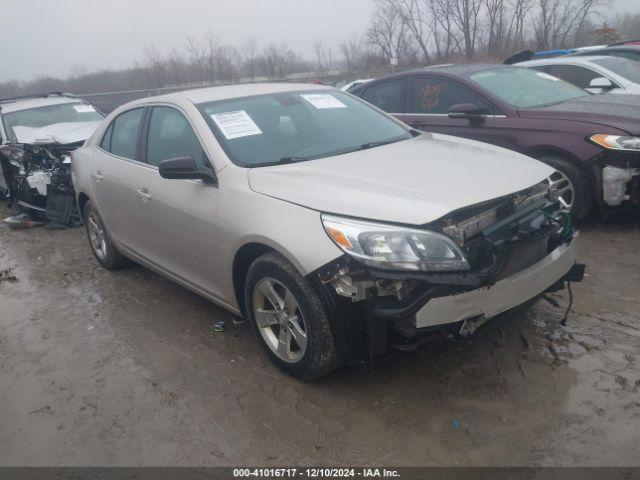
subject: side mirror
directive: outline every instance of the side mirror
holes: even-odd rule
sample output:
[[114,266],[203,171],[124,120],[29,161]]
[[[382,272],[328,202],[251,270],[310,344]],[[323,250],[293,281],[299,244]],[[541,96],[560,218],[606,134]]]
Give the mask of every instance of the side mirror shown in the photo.
[[470,103],[460,103],[452,106],[448,113],[449,118],[454,119],[480,119],[483,115],[483,111],[479,107],[474,104]]
[[607,78],[603,77],[598,77],[591,80],[588,90],[606,91],[611,90],[615,88],[614,84]]
[[162,178],[169,179],[197,179],[202,180],[206,183],[216,183],[216,178],[213,172],[209,169],[198,167],[194,159],[190,157],[177,157],[179,158],[168,159],[160,162],[159,167],[159,173]]

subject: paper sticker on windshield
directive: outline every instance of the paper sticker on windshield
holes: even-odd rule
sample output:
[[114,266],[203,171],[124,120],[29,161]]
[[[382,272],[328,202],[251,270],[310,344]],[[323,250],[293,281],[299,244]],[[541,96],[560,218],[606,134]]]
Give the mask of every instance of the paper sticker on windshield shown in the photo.
[[302,94],[301,97],[311,104],[317,109],[329,109],[346,108],[348,107],[332,95],[328,94]]
[[536,75],[537,75],[548,80],[555,81],[560,81],[560,79],[546,73],[542,72],[537,72]]
[[79,113],[88,113],[95,112],[95,110],[93,106],[87,104],[83,104],[81,105],[74,105],[73,108]]
[[254,135],[262,134],[262,131],[247,113],[246,111],[236,111],[224,113],[212,114],[210,116],[227,139],[234,139]]

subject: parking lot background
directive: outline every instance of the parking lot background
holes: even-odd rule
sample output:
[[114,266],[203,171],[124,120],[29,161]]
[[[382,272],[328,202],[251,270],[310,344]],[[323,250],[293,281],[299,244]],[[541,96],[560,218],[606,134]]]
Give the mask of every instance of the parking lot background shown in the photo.
[[[558,325],[564,311],[541,301],[529,311],[506,320],[490,332],[466,344],[438,341],[414,353],[395,352],[377,362],[374,375],[364,364],[341,369],[317,383],[301,383],[280,373],[265,357],[247,324],[233,325],[231,315],[203,299],[139,266],[113,273],[102,270],[92,256],[82,229],[12,231],[0,222],[0,270],[9,269],[17,279],[0,281],[0,465],[320,465],[627,465],[640,465],[640,296],[640,226],[627,218],[603,223],[592,221],[581,230],[582,258],[589,266],[584,283],[574,285],[575,301],[567,327]],[[227,332],[214,333],[213,324],[221,319],[227,322]],[[567,298],[562,294],[553,296],[564,306]],[[10,213],[0,204],[0,218]]]

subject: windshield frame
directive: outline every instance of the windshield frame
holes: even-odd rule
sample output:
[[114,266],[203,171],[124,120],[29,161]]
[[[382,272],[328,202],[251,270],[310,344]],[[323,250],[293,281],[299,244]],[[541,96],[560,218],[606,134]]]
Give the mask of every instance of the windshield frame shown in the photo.
[[209,130],[232,163],[236,166],[249,169],[291,164],[292,163],[300,163],[352,153],[358,151],[363,150],[359,144],[345,149],[341,149],[316,155],[305,156],[289,162],[266,162],[253,164],[244,162],[234,155],[222,134],[205,110],[207,107],[242,100],[249,100],[283,94],[290,94],[294,95],[324,93],[334,93],[338,92],[345,95],[358,102],[367,108],[395,123],[410,135],[406,138],[395,139],[396,137],[385,139],[381,139],[382,145],[376,145],[369,148],[374,148],[399,141],[408,140],[415,137],[415,130],[411,128],[391,115],[378,109],[352,94],[334,89],[310,89],[308,90],[289,90],[282,92],[278,92],[234,97],[217,100],[201,102],[195,105],[207,124]]
[[[52,103],[48,105],[43,105],[36,107],[18,109],[10,112],[3,112],[0,114],[0,118],[2,125],[2,129],[7,143],[18,143],[17,136],[13,128],[8,128],[6,122],[6,117],[22,112],[29,111],[37,111],[37,110],[49,108],[57,106],[78,105],[88,105],[92,107],[98,115],[100,115],[103,121],[105,117],[104,113],[99,110],[95,105],[80,99],[73,99],[73,101]],[[41,127],[35,127],[38,128],[43,128],[46,126],[52,124],[48,124]],[[70,122],[73,123],[85,123],[83,122]],[[93,121],[99,121],[98,119]]]
[[510,67],[502,67],[498,66],[482,70],[476,71],[467,75],[467,79],[475,89],[479,89],[487,95],[497,100],[501,104],[516,112],[520,110],[526,110],[544,108],[580,98],[592,96],[593,94],[558,78],[557,81],[566,84],[580,92],[582,95],[566,99],[529,106],[520,106],[512,104],[484,86],[473,78],[476,75],[484,73],[505,71],[512,72],[517,70],[521,71],[525,71],[535,75],[541,73],[553,77],[553,75],[536,70],[530,67],[516,66]]

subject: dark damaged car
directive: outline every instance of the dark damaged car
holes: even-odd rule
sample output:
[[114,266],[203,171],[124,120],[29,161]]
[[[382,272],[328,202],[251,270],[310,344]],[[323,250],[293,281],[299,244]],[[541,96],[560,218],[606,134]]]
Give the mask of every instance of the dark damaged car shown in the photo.
[[12,205],[17,205],[31,217],[62,225],[73,225],[79,223],[70,169],[70,153],[84,143],[91,135],[103,119],[103,115],[92,105],[69,94],[51,93],[0,100],[0,194]]
[[420,130],[464,137],[508,148],[535,158],[557,169],[557,173],[553,180],[561,192],[561,201],[577,219],[583,218],[595,204],[603,215],[615,208],[635,208],[640,205],[640,95],[593,95],[548,74],[505,65],[466,65],[436,67],[407,72],[368,83],[351,92]]

